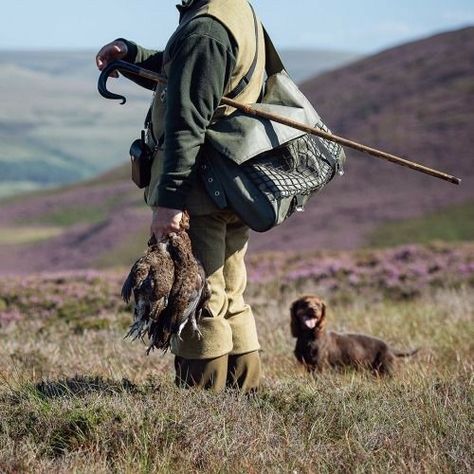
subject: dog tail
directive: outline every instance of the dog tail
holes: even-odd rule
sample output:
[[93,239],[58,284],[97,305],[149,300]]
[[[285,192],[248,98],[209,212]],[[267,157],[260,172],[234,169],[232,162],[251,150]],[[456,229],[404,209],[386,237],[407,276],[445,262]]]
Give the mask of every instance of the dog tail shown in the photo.
[[408,351],[393,350],[393,354],[397,357],[403,358],[404,357],[409,357],[413,356],[419,352],[420,348],[418,348]]

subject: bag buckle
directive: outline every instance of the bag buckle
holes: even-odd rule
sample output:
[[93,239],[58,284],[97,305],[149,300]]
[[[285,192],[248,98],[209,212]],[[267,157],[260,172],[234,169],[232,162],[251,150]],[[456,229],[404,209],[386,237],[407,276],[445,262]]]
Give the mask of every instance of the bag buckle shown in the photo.
[[304,212],[304,203],[303,196],[301,195],[296,195],[295,198],[295,208],[296,212]]

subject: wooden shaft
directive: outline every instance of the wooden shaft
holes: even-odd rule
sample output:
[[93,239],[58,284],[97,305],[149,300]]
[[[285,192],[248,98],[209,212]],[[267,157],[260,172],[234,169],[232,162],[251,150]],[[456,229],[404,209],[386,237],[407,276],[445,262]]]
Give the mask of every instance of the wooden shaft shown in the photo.
[[[249,105],[242,104],[229,98],[223,97],[221,103],[232,107],[241,111],[249,115],[270,120],[302,131],[359,151],[391,162],[432,176],[452,183],[458,185],[461,183],[461,179],[454,176],[389,153],[376,149],[322,130],[290,119],[283,116],[256,109]],[[160,83],[166,83],[166,79],[162,76],[152,71],[134,65],[134,71],[127,70],[141,77]]]
[[165,83],[167,82],[165,78],[161,75],[152,71],[136,66],[135,65],[136,71],[136,72],[131,71],[127,71],[130,72],[135,73],[135,75],[154,81],[158,83]]
[[306,125],[288,118],[261,110],[257,110],[250,106],[241,104],[236,101],[224,97],[221,101],[223,104],[231,106],[247,114],[271,120],[305,132],[340,144],[371,155],[409,168],[450,182],[458,185],[461,183],[461,179],[443,172],[439,171],[386,152],[367,146],[339,136],[329,133],[317,128]]

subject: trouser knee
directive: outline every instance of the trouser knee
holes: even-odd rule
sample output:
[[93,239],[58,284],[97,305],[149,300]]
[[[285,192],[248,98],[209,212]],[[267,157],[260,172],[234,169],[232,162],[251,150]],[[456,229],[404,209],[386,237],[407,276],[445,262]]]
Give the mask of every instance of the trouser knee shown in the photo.
[[226,355],[211,359],[188,359],[178,356],[175,357],[175,382],[177,386],[184,388],[190,388],[192,387],[210,390],[217,393],[222,391],[226,386],[231,388],[238,389],[245,393],[255,392],[259,387],[261,376],[261,365],[259,351],[254,351],[246,354],[234,355]]
[[175,381],[176,385],[182,388],[190,388],[195,387],[213,391],[217,393],[225,389],[228,369],[228,356],[224,355],[213,359],[188,359],[178,356],[175,357]]
[[248,393],[256,391],[259,387],[261,378],[261,363],[259,351],[254,351],[246,354],[234,355],[229,355],[227,382],[227,386],[240,389],[243,393]]

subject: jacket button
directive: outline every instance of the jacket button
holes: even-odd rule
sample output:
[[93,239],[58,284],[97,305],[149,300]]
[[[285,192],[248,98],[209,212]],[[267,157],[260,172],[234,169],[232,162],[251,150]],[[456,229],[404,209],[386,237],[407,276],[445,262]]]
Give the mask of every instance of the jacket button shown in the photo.
[[207,167],[204,163],[201,167],[203,170],[207,169]]
[[220,193],[221,192],[217,191],[214,193],[217,198],[220,194]]
[[214,181],[212,177],[210,178],[208,178],[208,182],[211,183]]

